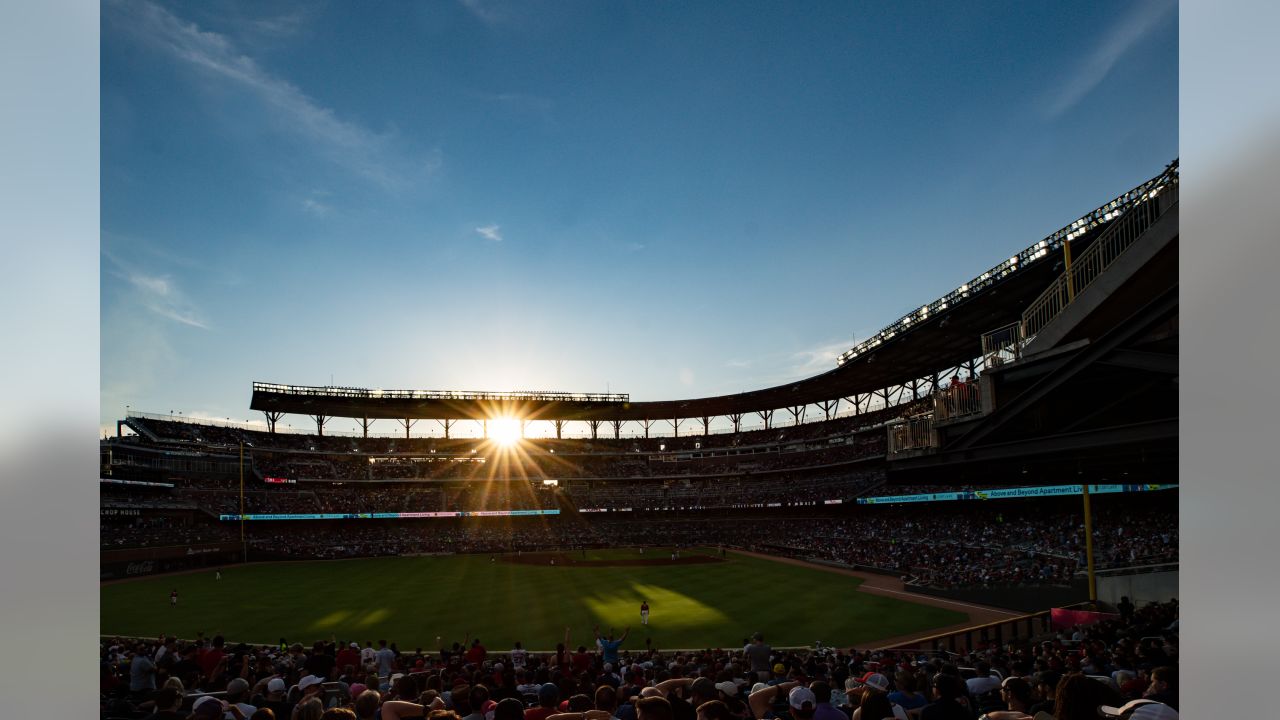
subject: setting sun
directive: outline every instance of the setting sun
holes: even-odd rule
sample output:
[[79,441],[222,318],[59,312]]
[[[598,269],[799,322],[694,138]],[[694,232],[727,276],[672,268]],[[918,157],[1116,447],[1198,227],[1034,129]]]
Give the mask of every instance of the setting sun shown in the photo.
[[507,447],[518,443],[522,436],[522,426],[519,420],[509,417],[502,417],[489,420],[489,436],[492,441],[501,446]]

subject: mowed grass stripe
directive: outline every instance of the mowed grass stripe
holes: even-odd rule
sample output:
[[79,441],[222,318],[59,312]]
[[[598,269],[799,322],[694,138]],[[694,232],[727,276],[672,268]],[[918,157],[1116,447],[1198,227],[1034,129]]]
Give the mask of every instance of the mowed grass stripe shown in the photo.
[[[725,562],[699,565],[574,567],[491,562],[488,555],[359,559],[346,561],[283,563],[228,567],[221,582],[213,579],[213,571],[105,585],[101,589],[101,632],[152,637],[164,633],[194,638],[196,632],[220,633],[236,641],[275,642],[281,637],[306,643],[321,639],[398,641],[402,649],[433,648],[437,635],[446,642],[461,641],[468,631],[494,649],[507,649],[518,639],[529,649],[552,649],[570,625],[572,646],[591,644],[590,627],[632,628],[626,648],[642,648],[648,638],[655,647],[733,647],[751,632],[762,631],[774,645],[851,644],[962,623],[965,614],[893,598],[856,592],[861,579],[810,568],[731,554]],[[588,552],[589,559],[636,558],[637,550]],[[639,626],[638,605],[647,598],[653,610],[649,627]],[[168,607],[168,592],[179,589],[179,608]],[[666,557],[652,550],[643,557]]]

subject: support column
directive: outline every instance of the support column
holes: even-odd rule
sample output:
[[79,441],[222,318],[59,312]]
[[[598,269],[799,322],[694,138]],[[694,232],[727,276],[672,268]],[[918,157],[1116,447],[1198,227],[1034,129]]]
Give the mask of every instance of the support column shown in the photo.
[[590,428],[591,432],[591,436],[593,440],[598,439],[598,431],[600,424],[601,426],[602,421],[593,419],[588,421]]
[[833,413],[838,407],[839,399],[834,400],[824,400],[816,404],[824,411],[824,420],[830,421]]
[[700,419],[704,430],[704,437],[709,436],[709,426],[711,418],[708,416],[704,416]]
[[398,421],[405,429],[405,438],[409,439],[410,435],[410,431],[411,427],[417,423],[417,419],[399,419]]
[[319,436],[323,436],[323,430],[325,423],[330,419],[329,416],[321,414],[309,415],[317,424],[317,433]]
[[368,432],[369,426],[372,422],[369,418],[365,417],[360,420],[360,424],[362,428],[364,438],[368,439]]
[[727,416],[732,422],[734,429],[735,434],[740,432],[740,425],[743,414],[741,413],[732,413]]
[[681,419],[675,419],[667,421],[673,426],[673,437],[678,437],[678,430],[680,425],[682,421]]
[[931,384],[931,394],[937,394],[940,389],[940,374],[935,372],[932,377]]
[[788,412],[793,415],[793,426],[798,426],[803,420],[807,406],[802,405],[800,406],[795,406],[787,408]]
[[451,426],[457,421],[453,419],[444,419],[436,421],[443,425],[445,439],[449,439]]
[[771,423],[774,412],[774,410],[769,410],[767,411],[757,411],[756,414],[763,420],[765,429],[771,429]]
[[614,435],[615,439],[620,439],[620,429],[623,421],[619,420],[610,421],[614,429]]
[[650,429],[654,421],[646,418],[642,422],[644,429],[644,436],[647,440],[650,436]]
[[862,415],[861,399],[861,395],[856,393],[851,397],[846,397],[845,400],[851,402],[854,407],[854,416],[856,417]]
[[268,425],[269,432],[273,434],[276,432],[276,423],[283,417],[284,413],[275,411],[263,411]]
[[564,420],[558,419],[553,421],[555,429],[557,439],[562,439],[562,431]]

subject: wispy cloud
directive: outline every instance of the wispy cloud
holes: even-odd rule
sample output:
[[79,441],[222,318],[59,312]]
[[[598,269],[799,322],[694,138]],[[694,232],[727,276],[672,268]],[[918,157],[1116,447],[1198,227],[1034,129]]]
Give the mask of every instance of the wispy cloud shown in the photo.
[[475,228],[475,232],[490,241],[501,242],[503,239],[499,225],[494,224]]
[[629,252],[638,252],[642,250],[646,247],[645,245],[637,242],[630,242],[624,248]]
[[297,34],[305,24],[307,20],[307,13],[302,9],[298,9],[288,14],[270,17],[256,18],[247,21],[248,25],[254,32],[265,35],[283,37],[288,37]]
[[529,93],[511,92],[493,93],[484,92],[476,94],[480,99],[496,105],[514,114],[536,117],[550,126],[555,124],[553,111],[555,107],[554,101],[546,97]]
[[196,307],[187,299],[170,276],[145,272],[123,261],[104,249],[102,254],[110,263],[109,273],[127,282],[131,289],[130,297],[142,307],[155,314],[181,324],[206,330],[210,329]]
[[1178,4],[1170,0],[1152,0],[1132,4],[1132,9],[1111,26],[1101,38],[1097,46],[1084,57],[1061,88],[1046,101],[1045,113],[1050,117],[1060,116],[1078,103],[1105,79],[1111,70],[1125,53],[1152,30],[1167,14],[1176,10]]
[[110,15],[118,17],[123,25],[153,45],[192,66],[256,94],[268,109],[275,114],[280,126],[314,144],[328,158],[355,173],[385,186],[394,186],[400,183],[399,174],[392,166],[388,135],[373,132],[357,123],[340,119],[332,109],[319,104],[291,83],[262,67],[253,59],[240,51],[227,36],[206,30],[171,13],[168,9],[149,2],[129,2],[110,0]]
[[791,355],[787,374],[793,377],[804,377],[833,369],[836,365],[836,361],[839,355],[854,345],[851,341],[842,340],[840,341],[828,342],[795,352]]
[[314,190],[309,195],[300,201],[302,208],[307,212],[318,217],[324,217],[330,214],[332,208],[327,204],[323,202],[320,198],[327,197],[330,193],[320,190]]
[[503,23],[509,19],[509,14],[495,3],[488,0],[460,0],[463,7],[479,20],[487,25],[495,25]]
[[751,366],[751,362],[746,360],[734,359],[730,359],[724,364],[728,367],[733,368],[747,368]]

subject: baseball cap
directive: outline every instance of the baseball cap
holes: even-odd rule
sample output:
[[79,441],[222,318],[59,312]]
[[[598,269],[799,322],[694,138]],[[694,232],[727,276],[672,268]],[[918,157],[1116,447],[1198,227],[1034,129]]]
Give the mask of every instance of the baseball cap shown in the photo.
[[304,690],[314,685],[318,685],[323,682],[320,678],[314,675],[307,675],[299,680],[298,685],[299,690]]
[[1176,710],[1169,706],[1155,701],[1144,699],[1130,701],[1121,707],[1105,706],[1099,707],[1099,712],[1102,717],[1109,718],[1126,718],[1130,720],[1179,720],[1179,716]]
[[545,683],[539,688],[538,697],[540,703],[553,703],[559,700],[559,689],[555,684],[549,683]]
[[355,683],[349,686],[349,694],[351,698],[355,698],[368,689],[366,685],[362,683]]
[[785,667],[782,663],[778,663],[773,666],[773,673],[778,675],[785,674]]
[[267,684],[267,693],[282,693],[286,691],[286,682],[281,678],[277,677],[271,679]]
[[753,686],[750,693],[754,693],[769,687],[766,683],[762,682],[756,682]]
[[883,674],[877,673],[869,673],[861,679],[861,683],[866,686],[881,692],[889,692],[889,681]]
[[692,682],[690,686],[690,691],[704,697],[715,697],[716,685],[712,680],[704,677],[699,677]]
[[348,647],[358,649],[359,647],[358,643],[354,642],[350,642]]
[[715,689],[723,693],[727,696],[733,697],[737,695],[738,691],[737,685],[731,681],[723,681],[714,685]]
[[222,703],[216,698],[210,695],[205,695],[195,701],[192,707],[192,713],[193,717],[204,719],[206,718],[213,719],[222,717],[223,713]]
[[809,688],[802,686],[792,688],[788,696],[789,703],[792,708],[798,709],[802,709],[806,702],[812,707],[817,707],[816,697]]

